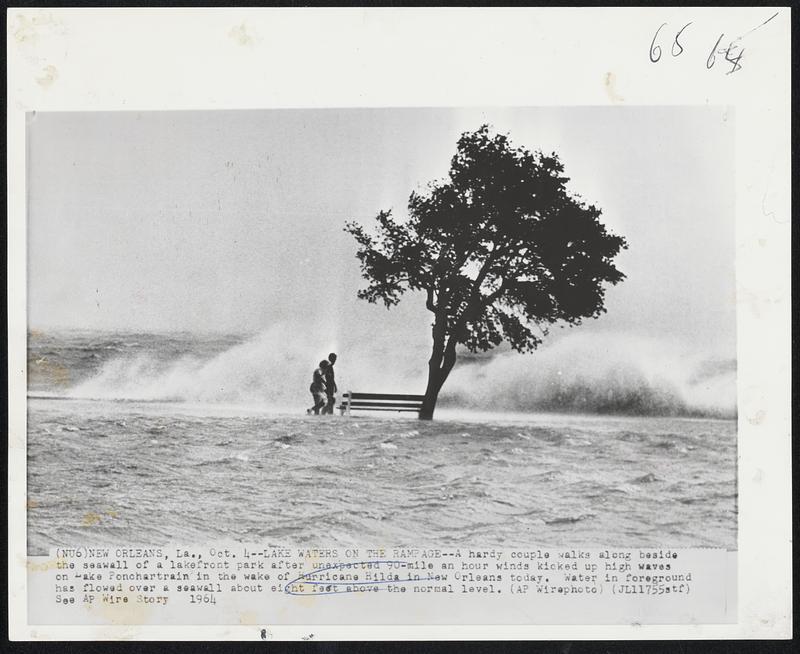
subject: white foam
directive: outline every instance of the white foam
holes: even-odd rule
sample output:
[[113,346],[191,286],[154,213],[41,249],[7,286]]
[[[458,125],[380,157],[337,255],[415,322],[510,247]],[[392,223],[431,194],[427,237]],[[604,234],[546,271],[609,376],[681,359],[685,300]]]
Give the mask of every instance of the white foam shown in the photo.
[[[716,362],[705,352],[693,352],[658,340],[623,335],[583,334],[577,331],[545,344],[531,356],[507,351],[474,363],[461,358],[441,392],[439,413],[460,408],[491,412],[533,412],[542,411],[680,414],[695,410],[729,417],[736,413],[736,376],[730,359],[717,358]],[[208,359],[189,355],[165,362],[155,353],[123,354],[106,362],[95,376],[70,390],[70,397],[177,402],[280,409],[292,413],[303,410],[312,402],[308,389],[313,368],[326,350],[303,332],[278,326]],[[376,337],[375,342],[346,343],[341,350],[336,374],[340,393],[348,389],[359,391],[420,393],[425,383],[425,366],[429,353],[423,344],[392,346],[391,339]]]

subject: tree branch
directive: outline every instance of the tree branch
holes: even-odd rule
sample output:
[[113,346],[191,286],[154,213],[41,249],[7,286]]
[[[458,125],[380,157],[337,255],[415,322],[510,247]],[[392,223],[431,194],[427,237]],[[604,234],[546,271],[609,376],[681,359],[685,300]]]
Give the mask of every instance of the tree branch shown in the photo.
[[484,298],[484,300],[480,303],[484,307],[488,306],[495,302],[503,293],[508,288],[508,284],[509,280],[504,277],[499,287],[493,292]]
[[456,361],[456,351],[457,339],[455,335],[451,335],[448,339],[444,352],[443,360],[441,368],[442,373],[448,376],[453,367]]
[[456,330],[463,328],[468,318],[472,316],[477,308],[483,308],[484,304],[478,299],[481,298],[480,287],[488,274],[492,266],[496,261],[502,250],[502,246],[498,245],[491,251],[474,281],[467,305],[462,313],[458,315],[455,324]]
[[434,291],[430,288],[426,288],[426,295],[427,293],[426,302],[426,308],[430,311],[436,313],[438,306],[434,302]]

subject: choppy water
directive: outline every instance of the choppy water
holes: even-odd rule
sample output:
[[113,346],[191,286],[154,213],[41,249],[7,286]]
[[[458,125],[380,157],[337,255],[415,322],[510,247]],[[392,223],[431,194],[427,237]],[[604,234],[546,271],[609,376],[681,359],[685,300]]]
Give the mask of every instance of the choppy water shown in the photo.
[[[264,338],[74,332],[65,335],[31,334],[29,345],[28,458],[28,506],[29,552],[40,553],[59,545],[202,543],[232,539],[261,544],[479,546],[736,546],[736,422],[731,420],[467,412],[458,408],[439,409],[434,423],[405,416],[306,417],[308,353],[284,353]],[[350,355],[336,374],[364,385],[355,390],[414,391],[413,381],[394,368],[404,387],[375,389]],[[285,408],[265,408],[270,399]]]
[[271,544],[448,545],[555,546],[564,544],[634,546],[736,546],[735,423],[729,421],[641,418],[529,416],[516,420],[458,419],[444,415],[432,424],[404,418],[314,417],[249,412],[235,408],[150,403],[36,399],[29,401],[28,506],[29,550],[36,554],[56,545],[136,543],[154,545],[168,542],[205,543],[225,539]]

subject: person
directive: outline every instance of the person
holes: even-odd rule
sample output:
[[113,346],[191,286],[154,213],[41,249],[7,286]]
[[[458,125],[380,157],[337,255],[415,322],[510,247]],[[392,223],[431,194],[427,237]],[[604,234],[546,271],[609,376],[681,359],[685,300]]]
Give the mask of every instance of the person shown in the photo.
[[334,415],[335,395],[338,390],[335,381],[334,365],[337,359],[337,355],[334,353],[329,353],[327,362],[329,364],[325,370],[324,373],[326,392],[326,405],[321,413],[325,414]]
[[312,382],[309,389],[314,400],[314,405],[306,411],[308,415],[319,415],[320,409],[324,407],[326,402],[325,381],[325,371],[329,365],[327,359],[319,362],[319,367],[313,371]]

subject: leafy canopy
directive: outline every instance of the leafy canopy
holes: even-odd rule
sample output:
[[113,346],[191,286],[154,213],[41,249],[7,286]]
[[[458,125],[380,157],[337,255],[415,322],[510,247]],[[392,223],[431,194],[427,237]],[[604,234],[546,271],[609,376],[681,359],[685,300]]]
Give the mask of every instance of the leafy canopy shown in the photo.
[[445,326],[447,338],[473,351],[486,351],[506,339],[517,352],[534,351],[552,323],[563,321],[572,325],[604,313],[604,284],[616,284],[625,277],[613,264],[613,258],[627,245],[625,239],[609,232],[600,221],[601,210],[567,193],[563,166],[557,156],[512,147],[504,134],[491,135],[486,124],[475,132],[461,134],[447,179],[430,183],[423,192],[410,194],[407,221],[397,222],[389,210],[378,213],[374,233],[351,221],[344,228],[357,240],[362,273],[369,283],[357,296],[370,302],[383,301],[388,308],[397,303],[406,290],[425,291],[429,308]]

